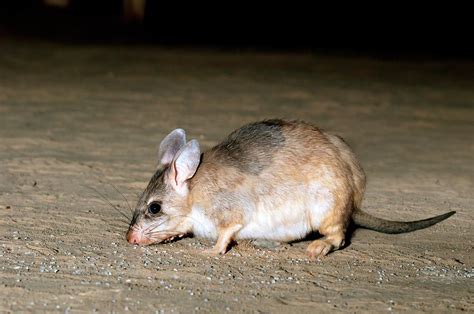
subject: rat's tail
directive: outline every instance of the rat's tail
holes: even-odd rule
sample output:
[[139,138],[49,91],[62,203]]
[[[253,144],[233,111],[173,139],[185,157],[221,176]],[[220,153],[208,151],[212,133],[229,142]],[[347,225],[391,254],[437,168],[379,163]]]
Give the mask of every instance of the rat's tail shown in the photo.
[[444,220],[453,215],[456,211],[451,211],[447,213],[433,217],[421,220],[405,222],[397,221],[392,221],[379,218],[373,216],[361,210],[357,209],[352,213],[352,219],[356,226],[377,231],[383,233],[394,234],[411,232],[417,230],[426,228]]

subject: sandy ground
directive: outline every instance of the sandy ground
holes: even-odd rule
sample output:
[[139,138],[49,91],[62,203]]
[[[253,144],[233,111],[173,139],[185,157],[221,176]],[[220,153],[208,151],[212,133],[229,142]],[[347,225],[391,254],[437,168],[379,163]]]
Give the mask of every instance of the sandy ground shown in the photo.
[[[161,49],[151,47],[93,46],[0,40],[0,312],[31,311],[169,312],[211,311],[274,312],[361,311],[432,312],[473,311],[474,165],[474,63],[390,61],[298,54],[231,53]],[[100,194],[126,212],[128,205],[117,190],[133,205],[154,170],[158,142],[172,129],[181,127],[207,147],[216,144],[228,133],[244,123],[268,117],[301,118],[344,136],[359,156],[369,179],[364,209],[381,217],[404,220],[422,218],[452,210],[459,212],[447,221],[425,230],[403,235],[386,235],[360,229],[356,231],[348,247],[313,263],[304,255],[308,241],[274,247],[261,247],[243,241],[223,257],[210,257],[200,252],[212,244],[208,241],[189,238],[170,244],[141,247],[129,245],[124,239],[126,227],[118,213],[102,200]]]

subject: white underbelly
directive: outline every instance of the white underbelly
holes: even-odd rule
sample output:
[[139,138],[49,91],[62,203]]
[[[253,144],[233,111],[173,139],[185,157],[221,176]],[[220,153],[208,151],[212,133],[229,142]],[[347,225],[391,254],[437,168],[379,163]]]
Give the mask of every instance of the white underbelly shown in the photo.
[[301,221],[297,222],[277,223],[273,222],[269,223],[265,221],[260,220],[252,222],[243,227],[237,236],[237,239],[264,239],[287,242],[303,238],[311,232],[312,230],[311,226],[302,218]]
[[319,186],[314,186],[302,187],[287,194],[286,199],[276,198],[265,198],[259,202],[251,212],[250,217],[247,222],[238,234],[236,239],[266,239],[280,241],[291,241],[301,239],[310,233],[317,230],[330,211],[333,205],[333,199],[331,193],[326,189],[324,189]]
[[[243,227],[236,235],[236,239],[265,239],[279,241],[291,241],[301,239],[310,233],[317,230],[332,208],[333,206],[333,198],[331,192],[317,183],[307,186],[292,187],[289,191],[288,186],[276,197],[272,195],[260,197],[258,202],[253,203],[249,200],[246,200],[247,208],[242,208],[244,219]],[[215,239],[218,237],[218,229],[215,221],[211,221],[207,216],[204,209],[197,207],[193,207],[190,217],[193,227],[194,236]]]

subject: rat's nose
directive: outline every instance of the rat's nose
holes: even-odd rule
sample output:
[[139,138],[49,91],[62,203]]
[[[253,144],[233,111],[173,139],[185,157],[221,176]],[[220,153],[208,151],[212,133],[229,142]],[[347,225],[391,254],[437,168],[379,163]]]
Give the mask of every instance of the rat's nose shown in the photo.
[[132,231],[133,230],[129,230],[127,233],[126,238],[129,243],[134,244],[138,244],[140,241],[140,237],[137,233]]

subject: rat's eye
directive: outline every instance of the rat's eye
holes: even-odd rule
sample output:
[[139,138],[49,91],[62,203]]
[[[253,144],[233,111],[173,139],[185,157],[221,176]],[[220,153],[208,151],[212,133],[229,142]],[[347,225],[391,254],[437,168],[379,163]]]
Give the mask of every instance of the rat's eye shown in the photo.
[[160,212],[161,210],[161,204],[156,202],[153,203],[148,206],[148,212],[151,214],[156,214]]

